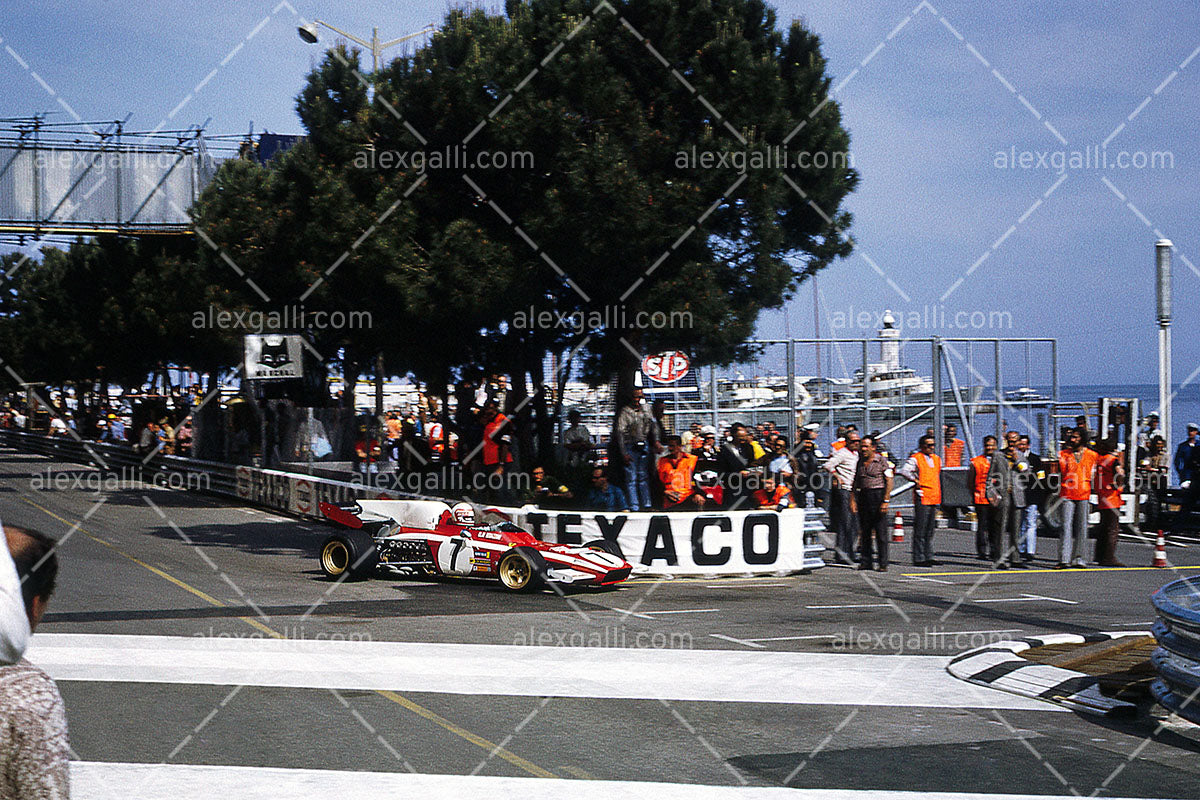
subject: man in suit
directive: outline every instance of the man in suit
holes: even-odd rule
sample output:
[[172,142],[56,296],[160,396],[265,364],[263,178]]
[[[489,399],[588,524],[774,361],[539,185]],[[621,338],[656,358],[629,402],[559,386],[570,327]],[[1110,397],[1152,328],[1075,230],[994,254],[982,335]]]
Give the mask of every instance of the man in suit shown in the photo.
[[993,517],[988,528],[990,554],[998,569],[1027,566],[1019,558],[1017,544],[1017,524],[1013,493],[1016,468],[1018,433],[1009,430],[1005,438],[1005,448],[995,454],[991,461],[987,475],[986,489]]

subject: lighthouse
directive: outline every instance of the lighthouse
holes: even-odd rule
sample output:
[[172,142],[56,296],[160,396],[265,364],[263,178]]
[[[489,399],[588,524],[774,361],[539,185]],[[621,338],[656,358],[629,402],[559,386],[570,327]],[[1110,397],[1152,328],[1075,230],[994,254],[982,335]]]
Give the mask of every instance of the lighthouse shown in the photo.
[[881,349],[881,359],[884,372],[893,372],[900,369],[900,333],[895,324],[895,319],[890,310],[885,310],[882,320],[883,327],[878,331]]

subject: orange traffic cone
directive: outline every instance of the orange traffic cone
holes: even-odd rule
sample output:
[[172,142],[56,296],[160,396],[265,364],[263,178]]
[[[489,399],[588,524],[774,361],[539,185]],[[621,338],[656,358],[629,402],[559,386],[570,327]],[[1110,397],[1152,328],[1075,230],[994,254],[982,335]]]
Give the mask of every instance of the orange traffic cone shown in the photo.
[[903,523],[901,514],[897,512],[894,519],[894,525],[891,543],[900,543],[904,542],[904,534]]
[[1164,568],[1168,566],[1165,548],[1165,538],[1161,529],[1158,533],[1152,566],[1159,568]]

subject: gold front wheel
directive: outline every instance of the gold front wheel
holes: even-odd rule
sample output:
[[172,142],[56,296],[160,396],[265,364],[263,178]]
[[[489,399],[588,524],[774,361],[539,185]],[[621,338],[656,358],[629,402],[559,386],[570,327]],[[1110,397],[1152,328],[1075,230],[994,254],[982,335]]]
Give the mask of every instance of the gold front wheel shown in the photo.
[[514,591],[524,591],[530,588],[533,582],[533,570],[530,564],[520,553],[510,552],[503,557],[498,568],[500,581],[505,588]]

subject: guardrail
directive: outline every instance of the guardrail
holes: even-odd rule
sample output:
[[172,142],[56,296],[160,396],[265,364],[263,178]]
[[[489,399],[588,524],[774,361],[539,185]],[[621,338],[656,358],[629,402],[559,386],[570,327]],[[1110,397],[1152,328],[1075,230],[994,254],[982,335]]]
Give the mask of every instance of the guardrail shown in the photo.
[[1200,579],[1186,578],[1164,585],[1151,598],[1158,617],[1151,629],[1159,645],[1150,659],[1158,675],[1150,689],[1160,704],[1187,720],[1200,725]]
[[[357,498],[430,499],[353,482],[339,481],[305,475],[161,454],[145,457],[126,445],[107,442],[82,441],[70,436],[52,436],[0,428],[0,443],[28,452],[44,455],[59,461],[96,466],[103,486],[111,485],[108,477],[115,475],[117,486],[138,482],[232,498],[248,504],[313,518],[320,518],[318,502],[343,502]],[[45,477],[35,476],[33,481],[50,482],[45,488],[54,488],[56,473],[48,471]]]

